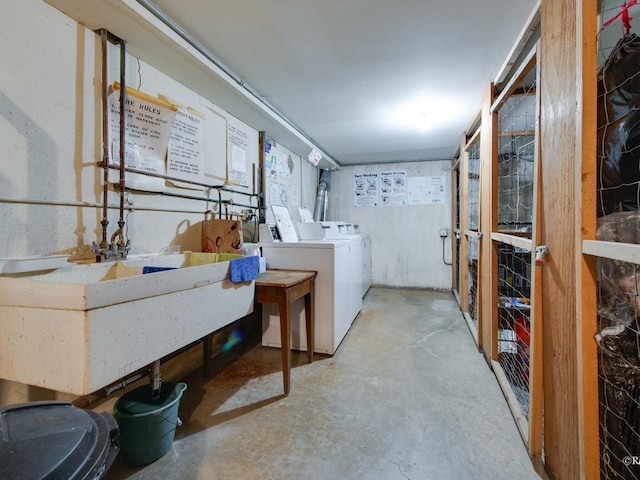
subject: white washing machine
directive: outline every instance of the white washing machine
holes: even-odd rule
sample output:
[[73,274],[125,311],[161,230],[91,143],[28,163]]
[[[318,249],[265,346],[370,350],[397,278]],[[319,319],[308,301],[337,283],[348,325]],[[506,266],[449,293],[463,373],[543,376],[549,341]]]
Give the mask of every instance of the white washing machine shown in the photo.
[[[314,352],[333,355],[348,331],[352,323],[362,307],[362,272],[360,243],[350,238],[338,238],[312,241],[259,243],[268,269],[287,269],[314,270],[318,272],[315,283],[315,323]],[[280,327],[278,309],[276,305],[264,304],[262,321],[263,325],[262,346],[280,347]],[[291,319],[291,349],[307,351],[304,309],[304,302],[301,298],[293,304],[290,311]]]
[[367,233],[357,233],[356,227],[352,224],[341,222],[330,222],[321,222],[324,230],[325,238],[330,240],[335,238],[350,239],[355,242],[359,243],[361,252],[361,270],[362,274],[361,287],[361,295],[363,298],[371,286],[372,282],[372,253],[371,236]]

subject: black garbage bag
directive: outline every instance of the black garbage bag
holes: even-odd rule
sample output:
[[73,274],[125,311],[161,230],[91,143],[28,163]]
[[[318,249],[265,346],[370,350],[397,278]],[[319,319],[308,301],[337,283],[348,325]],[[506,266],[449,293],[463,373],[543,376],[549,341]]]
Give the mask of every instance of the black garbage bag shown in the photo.
[[600,368],[601,373],[599,382],[600,410],[601,478],[606,479],[636,479],[638,474],[637,465],[630,465],[629,458],[637,456],[640,451],[640,410],[638,402],[640,401],[640,359],[638,355],[638,340],[637,321],[632,321],[632,328],[623,326],[608,328],[600,332],[596,337],[599,348]]
[[598,147],[598,204],[597,217],[622,210],[630,211],[639,209],[640,175],[640,76],[638,68],[640,64],[640,38],[633,34],[622,37],[598,72],[598,129],[597,133]]

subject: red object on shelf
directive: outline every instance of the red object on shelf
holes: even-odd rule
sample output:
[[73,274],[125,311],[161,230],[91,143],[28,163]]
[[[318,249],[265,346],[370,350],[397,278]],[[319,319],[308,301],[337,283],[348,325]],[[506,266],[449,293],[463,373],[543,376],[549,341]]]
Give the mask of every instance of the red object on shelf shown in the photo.
[[530,344],[530,329],[528,320],[524,318],[519,318],[514,321],[515,326],[514,328],[516,336],[517,346],[517,355],[519,363],[519,368],[521,372],[523,379],[528,382],[529,378],[529,366]]

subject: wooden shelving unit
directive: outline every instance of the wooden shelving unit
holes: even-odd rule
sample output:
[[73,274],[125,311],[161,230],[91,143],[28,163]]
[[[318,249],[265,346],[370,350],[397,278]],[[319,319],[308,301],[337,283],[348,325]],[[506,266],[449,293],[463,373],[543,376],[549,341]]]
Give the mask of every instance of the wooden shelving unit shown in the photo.
[[[596,335],[598,331],[599,260],[607,259],[636,267],[640,264],[640,245],[596,240],[597,168],[597,110],[598,32],[603,20],[616,15],[620,7],[609,1],[542,0],[519,37],[526,38],[525,32],[536,32],[511,50],[520,53],[507,59],[496,83],[490,85],[482,99],[478,123],[462,137],[460,152],[453,165],[460,173],[459,196],[454,199],[454,210],[460,209],[459,219],[464,221],[469,202],[465,181],[467,169],[465,153],[470,139],[477,134],[482,141],[480,179],[479,274],[480,278],[478,344],[504,391],[534,463],[542,465],[548,478],[595,479],[612,477],[601,466],[601,428],[600,413],[605,406],[599,396],[600,374]],[[531,136],[535,163],[527,174],[532,176],[530,218],[513,222],[514,228],[502,220],[507,207],[499,207],[500,187],[506,185],[500,177],[500,143],[520,135]],[[529,325],[528,405],[525,413],[517,395],[511,390],[513,371],[504,368],[500,358],[508,354],[521,361],[516,337],[507,332],[517,319],[525,319]],[[498,112],[511,95],[527,94],[522,81],[533,77],[536,85],[528,92],[536,97],[535,127],[515,125],[511,130],[499,127]],[[500,291],[505,285],[504,273],[500,271],[500,257],[508,250],[527,260],[527,308],[507,301],[513,292]],[[461,223],[460,232],[458,297],[463,312],[467,308],[468,244],[465,225]],[[521,223],[530,224],[530,230],[523,233]],[[633,437],[631,447],[640,439]]]

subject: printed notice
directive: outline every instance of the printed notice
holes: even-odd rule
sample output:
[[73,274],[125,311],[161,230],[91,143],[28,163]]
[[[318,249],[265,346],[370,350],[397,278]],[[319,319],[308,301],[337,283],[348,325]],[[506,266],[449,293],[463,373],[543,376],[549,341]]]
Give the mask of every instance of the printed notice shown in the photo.
[[445,204],[446,200],[445,177],[441,176],[433,176],[429,177],[410,177],[408,185],[408,197],[410,205],[429,204]]
[[234,124],[228,123],[227,132],[228,145],[230,146],[228,153],[231,156],[227,159],[228,173],[228,180],[234,184],[243,185],[247,185],[247,150],[249,145],[247,132],[243,130]]
[[384,206],[405,206],[407,202],[406,171],[393,171],[391,172],[382,172],[380,175],[380,204]]
[[[172,127],[176,116],[177,107],[127,87],[125,103],[125,148],[124,157],[125,167],[158,175],[166,175],[165,158]],[[117,83],[108,98],[109,139],[110,165],[120,165],[120,89]],[[165,190],[165,182],[163,178],[127,173],[126,180],[126,185],[131,188],[143,190],[160,191]],[[119,183],[119,172],[112,170],[109,174],[109,181],[113,183]]]
[[291,185],[291,205],[294,206],[298,206],[300,205],[300,201],[299,190],[298,185]]
[[[190,108],[181,108],[177,113],[170,136],[167,155],[167,162],[168,176],[190,181],[203,182],[203,157],[202,152],[204,115]],[[201,187],[178,183],[177,186],[183,186],[197,189]]]
[[277,205],[288,206],[289,202],[288,199],[287,186],[273,182],[270,187],[270,203],[273,205]]
[[225,181],[227,174],[227,121],[223,114],[214,109],[212,105],[203,105],[206,107],[203,127],[202,150],[204,177]]
[[379,188],[378,173],[364,173],[362,174],[354,174],[354,206],[356,207],[377,206],[379,195]]

